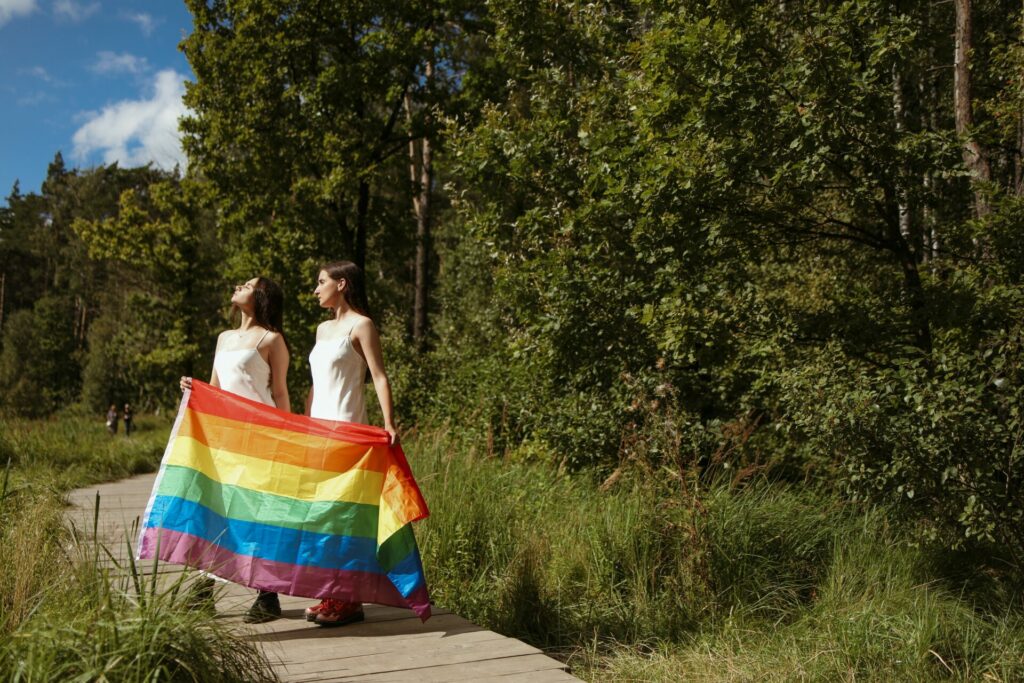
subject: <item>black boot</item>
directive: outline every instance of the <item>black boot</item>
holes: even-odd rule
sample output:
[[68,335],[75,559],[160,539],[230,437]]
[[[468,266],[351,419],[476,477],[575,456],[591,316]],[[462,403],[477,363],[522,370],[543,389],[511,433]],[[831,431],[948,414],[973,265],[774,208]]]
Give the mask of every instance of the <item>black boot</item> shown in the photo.
[[281,616],[282,612],[277,592],[261,591],[254,602],[243,618],[244,623],[255,624],[268,622],[276,619]]
[[215,597],[214,593],[215,581],[208,577],[200,577],[192,583],[185,597],[185,603],[190,610],[215,613]]

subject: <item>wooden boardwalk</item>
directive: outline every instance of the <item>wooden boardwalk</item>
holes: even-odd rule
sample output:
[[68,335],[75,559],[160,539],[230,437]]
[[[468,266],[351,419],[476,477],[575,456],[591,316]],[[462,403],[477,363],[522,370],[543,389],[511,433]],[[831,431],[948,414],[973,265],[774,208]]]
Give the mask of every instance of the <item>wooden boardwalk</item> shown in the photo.
[[[217,590],[217,613],[262,647],[282,681],[415,681],[419,683],[451,681],[518,680],[539,683],[580,680],[568,674],[565,665],[529,645],[482,628],[435,605],[433,617],[423,624],[411,611],[376,605],[366,605],[366,622],[335,628],[321,628],[304,621],[302,610],[314,600],[282,596],[283,618],[255,627],[243,624],[240,618],[253,599],[255,591],[232,584],[224,584]],[[96,535],[119,561],[126,559],[136,540],[134,530],[145,508],[156,474],[152,474],[76,490],[69,495],[68,521],[89,538],[96,527]],[[170,579],[182,571],[177,566],[163,565],[158,569]],[[99,515],[94,514],[99,493]]]

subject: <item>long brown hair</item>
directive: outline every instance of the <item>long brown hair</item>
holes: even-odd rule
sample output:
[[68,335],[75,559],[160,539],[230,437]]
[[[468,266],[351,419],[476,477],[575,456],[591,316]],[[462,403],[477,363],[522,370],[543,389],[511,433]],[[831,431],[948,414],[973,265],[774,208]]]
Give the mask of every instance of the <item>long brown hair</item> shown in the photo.
[[326,272],[332,280],[345,280],[347,285],[344,291],[344,297],[346,302],[352,309],[361,314],[372,319],[366,293],[365,280],[363,270],[353,262],[347,261],[333,261],[320,266],[319,270]]
[[268,330],[280,334],[285,343],[286,348],[291,349],[283,330],[283,316],[284,298],[282,288],[274,281],[259,275],[253,288],[253,316],[257,324]]

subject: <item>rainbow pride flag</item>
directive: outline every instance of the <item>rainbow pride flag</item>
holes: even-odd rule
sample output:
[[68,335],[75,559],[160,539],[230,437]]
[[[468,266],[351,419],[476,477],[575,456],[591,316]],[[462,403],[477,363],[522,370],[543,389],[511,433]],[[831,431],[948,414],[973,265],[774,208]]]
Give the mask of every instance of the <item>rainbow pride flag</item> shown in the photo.
[[431,616],[428,591],[411,523],[428,516],[427,507],[400,446],[389,446],[388,434],[378,427],[316,419],[288,413],[193,380],[193,388],[184,394],[144,518],[138,546],[138,559],[159,558],[163,561],[202,569],[232,582],[289,595],[375,603],[410,608],[424,621]]

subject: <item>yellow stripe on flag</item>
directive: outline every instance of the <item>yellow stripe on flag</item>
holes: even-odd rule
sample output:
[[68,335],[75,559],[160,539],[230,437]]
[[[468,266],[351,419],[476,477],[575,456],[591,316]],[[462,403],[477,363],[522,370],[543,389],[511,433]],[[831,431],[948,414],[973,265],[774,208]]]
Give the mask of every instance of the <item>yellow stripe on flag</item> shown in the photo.
[[347,502],[379,505],[383,476],[379,471],[355,469],[342,473],[302,467],[210,447],[192,438],[179,434],[175,439],[165,464],[192,468],[220,483],[307,501]]
[[378,525],[377,538],[378,544],[382,544],[393,534],[403,527],[405,523],[401,521],[387,503],[381,499],[378,514]]

